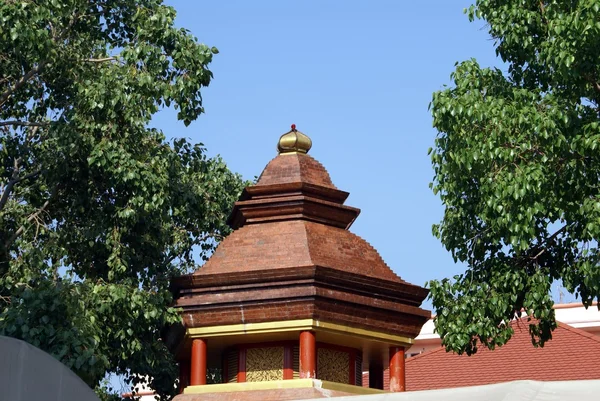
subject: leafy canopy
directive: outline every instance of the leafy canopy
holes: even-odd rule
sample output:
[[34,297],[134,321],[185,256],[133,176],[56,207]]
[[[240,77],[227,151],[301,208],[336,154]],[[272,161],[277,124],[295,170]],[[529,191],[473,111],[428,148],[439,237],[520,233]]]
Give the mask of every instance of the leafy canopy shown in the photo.
[[458,63],[452,77],[454,86],[435,93],[431,105],[434,126],[439,132],[430,155],[435,173],[432,189],[440,196],[445,208],[443,220],[432,229],[454,258],[468,265],[465,273],[450,279],[430,282],[432,300],[437,313],[436,326],[447,349],[472,355],[481,344],[490,348],[504,344],[511,336],[510,320],[526,312],[533,344],[542,346],[556,326],[550,289],[553,282],[559,280],[587,306],[600,297],[600,276],[598,240],[600,233],[600,4],[597,0],[552,1],[544,0],[479,0],[466,11],[471,21],[480,18],[487,22],[497,53],[508,67],[506,74],[496,68],[481,68],[475,60]]
[[168,307],[172,300],[168,288],[169,277],[189,271],[195,264],[194,255],[209,251],[217,239],[229,232],[224,220],[243,186],[239,176],[231,173],[220,158],[207,158],[201,144],[193,145],[181,138],[168,143],[163,133],[150,127],[152,116],[164,106],[174,106],[186,126],[203,112],[200,90],[209,84],[212,75],[207,67],[217,50],[199,43],[187,30],[174,27],[175,11],[158,0],[6,0],[0,3],[0,170],[0,334],[21,338],[54,355],[94,387],[109,373],[124,375],[131,382],[147,380],[161,395],[173,394],[176,375],[175,361],[159,338],[162,327],[180,320],[176,311]]

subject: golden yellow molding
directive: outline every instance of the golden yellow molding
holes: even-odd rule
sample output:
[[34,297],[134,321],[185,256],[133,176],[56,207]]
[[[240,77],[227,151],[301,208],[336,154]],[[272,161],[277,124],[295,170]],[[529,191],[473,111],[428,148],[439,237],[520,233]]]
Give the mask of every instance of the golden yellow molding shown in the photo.
[[283,380],[259,382],[229,383],[189,386],[184,389],[184,394],[198,394],[247,391],[258,390],[285,389],[306,388],[312,387],[355,394],[368,394],[385,393],[386,391],[368,388],[352,385],[314,379],[297,379],[293,380]]
[[189,338],[207,338],[221,336],[252,334],[274,333],[304,330],[312,330],[313,319],[302,319],[300,320],[284,321],[253,323],[239,324],[216,326],[189,328],[185,331]]
[[[356,394],[372,394],[387,393],[388,391],[359,386],[328,381],[324,381],[316,379],[315,378],[314,382],[321,382],[321,388],[328,390],[344,392]],[[315,385],[314,387],[320,387]]]
[[206,338],[239,335],[291,332],[309,330],[317,332],[326,332],[334,334],[358,337],[373,341],[382,342],[393,345],[408,346],[412,345],[415,341],[411,338],[339,324],[326,322],[314,319],[301,319],[297,320],[255,323],[189,328],[185,331],[188,338]]

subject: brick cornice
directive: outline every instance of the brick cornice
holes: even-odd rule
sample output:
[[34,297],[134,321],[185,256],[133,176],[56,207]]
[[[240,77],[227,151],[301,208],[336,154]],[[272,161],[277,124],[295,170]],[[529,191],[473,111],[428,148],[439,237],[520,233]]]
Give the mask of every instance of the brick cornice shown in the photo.
[[291,268],[285,268],[274,270],[261,270],[249,272],[237,272],[201,275],[192,274],[178,277],[172,280],[172,288],[175,298],[213,292],[220,293],[227,291],[259,291],[269,287],[282,287],[302,283],[316,284],[328,288],[337,288],[360,295],[365,294],[381,299],[404,303],[409,306],[418,307],[428,294],[428,290],[410,283],[393,281],[360,275],[320,266],[302,266]]
[[257,271],[251,275],[239,273],[215,274],[201,276],[191,275],[177,279],[176,306],[182,308],[185,326],[192,327],[240,323],[241,310],[245,312],[243,320],[248,323],[328,316],[329,321],[393,333],[400,335],[413,336],[417,334],[422,324],[430,317],[430,313],[418,307],[427,294],[427,290],[407,283],[390,281],[345,273],[332,269],[316,266],[306,266],[298,268],[280,269],[275,272]]
[[295,195],[255,199],[236,202],[233,210],[232,217],[229,221],[230,225],[235,229],[247,224],[253,224],[274,221],[296,220],[300,219],[324,224],[345,229],[350,227],[360,212],[359,209],[324,200],[314,197],[299,194]]
[[350,193],[338,189],[302,182],[291,182],[282,184],[258,185],[249,186],[244,189],[239,201],[251,199],[258,199],[266,197],[281,196],[284,194],[306,194],[321,199],[338,203],[344,203]]
[[292,182],[292,183],[250,186],[245,189],[239,201],[235,204],[227,223],[234,229],[250,224],[262,223],[272,221],[280,221],[300,219],[311,221],[345,229],[349,228],[360,213],[360,209],[343,205],[349,193],[332,188],[301,182]]

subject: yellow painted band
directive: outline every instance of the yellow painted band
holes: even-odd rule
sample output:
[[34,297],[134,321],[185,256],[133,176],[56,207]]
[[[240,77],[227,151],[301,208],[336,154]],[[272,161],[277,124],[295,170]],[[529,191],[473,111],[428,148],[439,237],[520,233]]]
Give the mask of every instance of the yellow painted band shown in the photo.
[[402,345],[411,345],[414,343],[414,339],[408,337],[400,336],[369,330],[331,323],[314,320],[314,330],[319,331],[319,329],[340,334],[341,333],[365,338],[382,342],[393,342]]
[[204,385],[187,386],[184,390],[184,394],[218,393],[219,392],[233,392],[255,390],[283,389],[304,388],[312,387],[312,379],[297,379],[295,380],[280,380],[274,381],[254,382],[232,383],[228,383]]
[[315,380],[315,382],[321,382],[321,388],[328,390],[344,392],[358,394],[366,394],[387,393],[387,391],[365,387],[329,381]]
[[385,393],[385,391],[358,386],[314,379],[296,379],[292,380],[284,380],[257,382],[231,383],[189,386],[184,389],[184,394],[198,394],[247,391],[258,390],[287,389],[306,388],[314,387],[329,390],[358,394],[366,394]]
[[313,323],[313,319],[303,319],[301,320],[283,321],[273,322],[251,323],[228,325],[204,327],[188,328],[186,331],[187,336],[191,338],[205,337],[206,338],[221,336],[252,334],[273,333],[302,330],[312,330]]
[[337,334],[350,335],[380,342],[390,343],[405,346],[410,346],[415,342],[412,338],[369,330],[338,324],[325,322],[313,319],[301,319],[299,320],[253,323],[191,328],[186,329],[186,334],[188,338],[204,338],[253,334],[276,333],[295,331],[303,331],[307,330],[327,332]]

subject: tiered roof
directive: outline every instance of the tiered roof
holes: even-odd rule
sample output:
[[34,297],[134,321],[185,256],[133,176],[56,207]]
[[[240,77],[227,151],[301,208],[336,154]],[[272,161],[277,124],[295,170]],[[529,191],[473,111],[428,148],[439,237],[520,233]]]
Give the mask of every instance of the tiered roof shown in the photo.
[[[184,308],[184,323],[190,327],[241,323],[240,302],[246,302],[243,319],[244,323],[267,321],[275,319],[328,318],[340,323],[397,334],[413,338],[430,315],[419,307],[428,291],[404,281],[394,273],[370,244],[348,230],[361,210],[343,204],[349,194],[336,188],[326,170],[321,164],[306,153],[311,145],[310,139],[294,128],[280,138],[278,149],[280,154],[268,163],[256,185],[247,187],[235,205],[229,221],[234,230],[218,247],[210,259],[194,274],[177,278],[173,281],[177,299],[176,305]],[[266,302],[276,309],[270,313],[264,313]],[[223,287],[216,293],[215,286]]]
[[[299,343],[301,334],[312,333],[317,343],[353,351],[347,355],[358,359],[348,363],[348,370],[372,360],[379,361],[389,353],[389,346],[409,346],[431,314],[419,307],[429,291],[404,281],[389,268],[375,249],[363,239],[348,230],[361,211],[344,203],[349,194],[336,188],[325,168],[307,153],[312,144],[310,139],[292,126],[292,130],[281,137],[278,146],[279,155],[268,163],[256,184],[247,187],[234,207],[228,222],[234,231],[221,242],[209,260],[195,272],[172,280],[176,308],[181,308],[182,326],[173,326],[163,337],[181,362],[189,359],[193,338],[207,342],[207,365],[215,367],[222,366],[222,358],[245,344],[266,344]],[[344,392],[329,391],[322,394],[320,381],[307,379],[311,387],[303,390],[280,389],[278,382],[268,382],[278,390],[255,390],[247,397],[266,399],[292,399],[339,395]],[[247,384],[242,380],[226,398],[220,398],[210,386],[203,387],[201,399],[239,399]],[[351,379],[345,388],[349,394],[364,390],[354,385],[354,374]],[[192,392],[178,396],[180,400],[194,400]],[[244,359],[238,354],[238,369]]]

